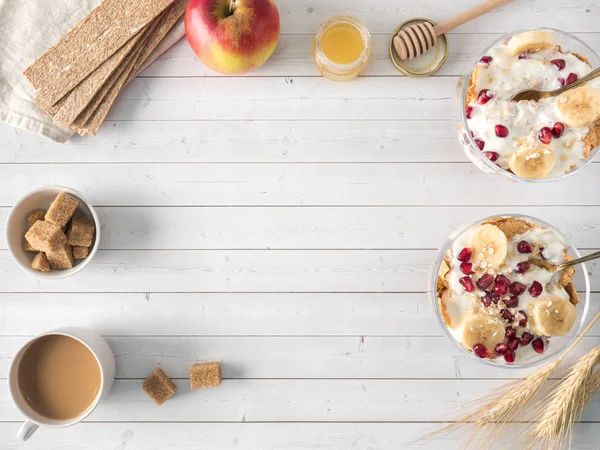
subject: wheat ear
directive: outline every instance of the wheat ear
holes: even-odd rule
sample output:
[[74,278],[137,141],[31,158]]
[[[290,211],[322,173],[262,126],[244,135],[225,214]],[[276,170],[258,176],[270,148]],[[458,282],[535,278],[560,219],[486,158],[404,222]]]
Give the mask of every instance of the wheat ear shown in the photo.
[[461,426],[465,426],[470,429],[465,433],[468,437],[465,443],[465,448],[491,448],[501,435],[494,432],[495,428],[512,421],[518,416],[524,405],[528,404],[541,387],[558,366],[560,362],[557,360],[523,379],[510,382],[493,391],[491,400],[489,396],[467,404],[467,411],[452,423],[438,431],[433,432],[423,437],[423,439],[428,439],[440,433],[450,431]]
[[543,399],[541,408],[543,412],[528,435],[531,440],[533,446],[538,445],[547,450],[570,448],[574,427],[581,415],[586,403],[586,397],[590,390],[590,385],[595,367],[600,363],[600,345],[581,358],[573,365],[564,379],[552,392]]
[[488,396],[477,400],[467,405],[467,411],[445,427],[427,434],[416,441],[420,441],[430,439],[439,434],[451,431],[463,425],[472,429],[464,434],[471,436],[467,440],[465,448],[491,448],[496,441],[501,437],[501,433],[494,431],[498,425],[503,425],[513,420],[531,400],[566,356],[572,351],[600,318],[599,312],[583,331],[558,359],[523,379],[514,381],[497,388],[491,395],[491,401]]

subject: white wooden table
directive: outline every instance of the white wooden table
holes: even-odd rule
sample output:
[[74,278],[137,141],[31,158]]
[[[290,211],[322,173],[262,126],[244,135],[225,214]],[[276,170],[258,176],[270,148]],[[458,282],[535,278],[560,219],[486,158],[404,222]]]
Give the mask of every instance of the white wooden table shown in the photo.
[[[440,21],[476,4],[479,0],[431,0],[404,2],[397,0],[278,0],[283,33],[274,56],[264,67],[244,77],[232,78],[211,73],[195,58],[184,39],[127,88],[96,138],[75,139],[61,146],[0,124],[0,232],[12,204],[24,193],[41,185],[58,183],[80,190],[97,206],[102,223],[102,247],[89,267],[76,277],[62,281],[39,281],[18,270],[0,239],[0,378],[5,378],[13,351],[29,336],[65,324],[91,326],[105,335],[117,355],[117,380],[108,400],[83,424],[64,430],[41,430],[25,445],[14,437],[21,419],[4,386],[0,391],[0,449],[273,450],[401,450],[436,421],[445,421],[458,405],[527,371],[492,370],[465,357],[445,338],[427,298],[427,272],[438,245],[460,224],[494,213],[527,213],[554,223],[585,252],[600,247],[600,160],[566,181],[527,187],[485,175],[467,161],[456,139],[454,96],[458,77],[483,46],[505,33],[522,27],[551,26],[575,32],[600,52],[600,4],[582,0],[521,0],[449,35],[451,54],[440,74],[429,79],[400,78],[386,56],[389,34],[402,20],[419,15]],[[351,83],[334,83],[317,76],[311,60],[311,42],[318,25],[331,15],[348,12],[365,22],[373,34],[373,55],[364,75]],[[193,361],[222,360],[225,380],[220,388],[190,393],[186,370]],[[176,380],[179,394],[159,408],[141,390],[141,380],[159,365]],[[599,449],[600,400],[593,402],[576,434],[576,449]],[[427,449],[459,448],[458,435],[424,444]],[[600,343],[600,327],[595,327],[573,357]],[[589,265],[593,290],[600,291],[597,265]],[[599,311],[600,293],[593,294],[590,317]]]

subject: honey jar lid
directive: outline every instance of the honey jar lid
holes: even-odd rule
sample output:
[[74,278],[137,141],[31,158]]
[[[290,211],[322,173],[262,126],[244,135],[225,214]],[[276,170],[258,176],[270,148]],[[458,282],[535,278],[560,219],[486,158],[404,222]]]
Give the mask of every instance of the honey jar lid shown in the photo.
[[417,23],[428,22],[435,26],[437,23],[425,18],[415,18],[404,22],[398,26],[390,38],[389,49],[390,58],[395,67],[406,76],[415,77],[427,77],[437,72],[442,66],[446,60],[448,55],[448,43],[445,35],[443,34],[437,37],[437,41],[435,46],[420,56],[411,60],[401,60],[398,56],[394,48],[393,41],[393,37],[401,30]]

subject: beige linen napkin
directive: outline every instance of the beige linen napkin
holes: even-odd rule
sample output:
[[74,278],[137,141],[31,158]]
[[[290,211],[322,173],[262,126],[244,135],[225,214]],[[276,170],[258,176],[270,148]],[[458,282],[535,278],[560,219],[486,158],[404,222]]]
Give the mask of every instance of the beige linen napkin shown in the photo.
[[[0,0],[0,119],[10,125],[34,132],[60,143],[67,141],[75,132],[56,124],[51,117],[40,111],[34,103],[35,91],[22,73],[28,67],[51,46],[101,3],[101,0]],[[183,24],[181,20],[170,32],[147,61],[142,70],[173,45],[184,35]]]

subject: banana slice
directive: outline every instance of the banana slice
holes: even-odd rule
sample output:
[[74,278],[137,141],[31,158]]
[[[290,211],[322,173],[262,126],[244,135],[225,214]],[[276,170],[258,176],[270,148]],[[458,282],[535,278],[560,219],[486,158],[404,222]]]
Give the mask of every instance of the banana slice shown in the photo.
[[589,126],[600,114],[600,93],[594,89],[584,87],[580,87],[573,90],[568,91],[557,97],[556,102],[557,108],[562,117],[564,123],[568,126],[574,128],[581,128]]
[[473,232],[470,238],[469,245],[473,252],[472,258],[475,264],[475,268],[479,268],[485,270],[497,267],[504,262],[507,255],[507,239],[505,234],[496,226],[489,224],[485,224],[480,226],[477,230]]
[[518,150],[512,154],[508,161],[509,167],[513,173],[523,178],[536,179],[540,179],[546,177],[551,171],[555,164],[555,160],[554,155],[550,147],[535,143],[534,145],[522,144],[517,145]]
[[513,36],[508,43],[508,49],[513,56],[516,56],[522,53],[533,53],[541,50],[553,48],[554,44],[554,36],[552,32],[537,30],[533,30],[531,31],[527,31]]
[[567,333],[573,325],[576,319],[576,307],[568,300],[557,297],[545,297],[536,301],[533,307],[533,312],[532,319],[537,332],[542,335],[549,336],[561,336]]
[[493,351],[496,345],[504,340],[505,333],[505,329],[502,323],[497,319],[485,314],[476,314],[465,319],[463,325],[462,341],[464,346],[471,350],[475,345],[480,344],[484,345],[488,350]]

